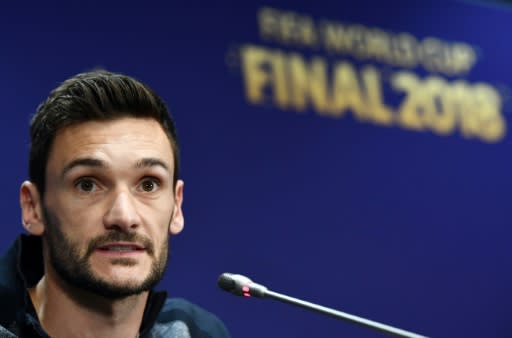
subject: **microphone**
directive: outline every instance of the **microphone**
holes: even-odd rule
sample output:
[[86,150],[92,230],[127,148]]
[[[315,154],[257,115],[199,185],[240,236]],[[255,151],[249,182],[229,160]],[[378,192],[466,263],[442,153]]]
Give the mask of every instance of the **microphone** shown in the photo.
[[340,320],[347,321],[397,337],[412,338],[428,338],[418,334],[381,323],[360,317],[319,305],[272,291],[260,284],[255,283],[249,278],[239,274],[223,273],[218,277],[218,286],[222,289],[238,296],[262,298],[267,298],[276,300],[330,316]]

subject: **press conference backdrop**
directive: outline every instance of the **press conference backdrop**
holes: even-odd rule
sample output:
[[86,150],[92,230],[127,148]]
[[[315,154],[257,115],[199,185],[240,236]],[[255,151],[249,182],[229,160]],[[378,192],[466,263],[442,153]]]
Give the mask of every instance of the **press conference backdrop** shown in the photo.
[[82,2],[1,4],[0,9],[0,65],[2,188],[0,195],[3,221],[0,245],[2,252],[22,229],[18,204],[18,185],[27,178],[28,122],[38,103],[61,81],[74,74],[98,67],[128,73],[151,85],[165,98],[177,122],[182,146],[186,225],[184,233],[172,238],[169,271],[160,286],[174,296],[186,297],[222,317],[235,337],[381,337],[377,333],[274,302],[237,298],[216,289],[216,277],[223,272],[240,272],[281,292],[434,337],[512,337],[511,219],[512,158],[511,133],[512,48],[509,37],[512,27],[512,11],[506,6],[460,1],[250,1],[240,2]]

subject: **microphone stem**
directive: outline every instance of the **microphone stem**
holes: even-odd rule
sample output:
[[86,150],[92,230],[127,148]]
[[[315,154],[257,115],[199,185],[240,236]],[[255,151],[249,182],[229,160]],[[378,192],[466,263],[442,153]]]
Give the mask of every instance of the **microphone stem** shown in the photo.
[[300,307],[325,314],[340,320],[343,320],[351,322],[388,334],[398,337],[411,338],[427,338],[427,337],[391,326],[339,311],[326,307],[305,301],[269,290],[265,290],[264,298],[269,298]]

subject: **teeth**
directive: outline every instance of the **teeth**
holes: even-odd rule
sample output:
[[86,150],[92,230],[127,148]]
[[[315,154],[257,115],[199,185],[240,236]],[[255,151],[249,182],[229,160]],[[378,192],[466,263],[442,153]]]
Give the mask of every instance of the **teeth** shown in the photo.
[[133,251],[134,249],[133,247],[125,246],[111,246],[107,247],[107,250],[112,251]]

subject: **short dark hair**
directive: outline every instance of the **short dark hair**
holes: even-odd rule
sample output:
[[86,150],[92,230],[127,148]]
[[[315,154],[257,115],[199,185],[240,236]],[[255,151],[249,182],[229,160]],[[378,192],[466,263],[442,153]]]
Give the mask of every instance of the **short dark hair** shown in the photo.
[[53,142],[58,131],[65,127],[89,121],[103,121],[112,120],[124,117],[152,118],[160,124],[168,136],[174,156],[174,174],[173,181],[174,187],[179,176],[179,148],[175,125],[163,100],[151,89],[146,85],[131,77],[102,70],[96,70],[73,76],[52,91],[47,99],[39,105],[30,125],[31,142],[29,160],[29,178],[36,185],[42,197],[45,191],[45,179],[47,162]]

